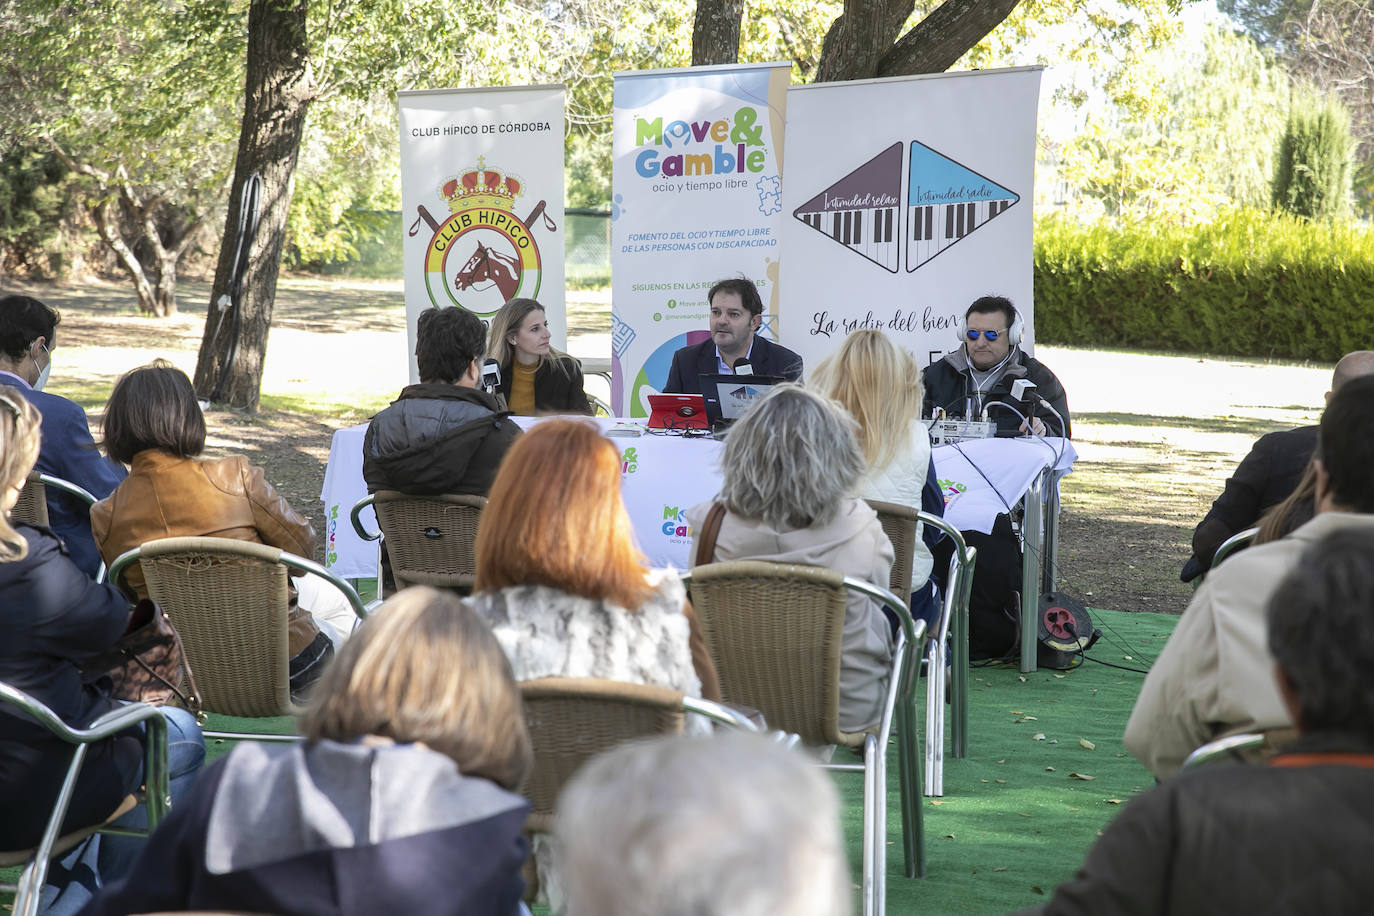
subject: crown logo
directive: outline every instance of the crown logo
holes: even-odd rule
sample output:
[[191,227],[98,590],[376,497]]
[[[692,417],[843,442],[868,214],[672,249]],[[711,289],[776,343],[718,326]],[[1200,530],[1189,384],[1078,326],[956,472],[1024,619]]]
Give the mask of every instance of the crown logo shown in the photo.
[[448,203],[451,211],[455,212],[473,207],[489,207],[513,212],[514,199],[523,195],[523,182],[517,177],[505,174],[499,170],[486,167],[484,157],[479,157],[476,166],[444,182],[439,193]]

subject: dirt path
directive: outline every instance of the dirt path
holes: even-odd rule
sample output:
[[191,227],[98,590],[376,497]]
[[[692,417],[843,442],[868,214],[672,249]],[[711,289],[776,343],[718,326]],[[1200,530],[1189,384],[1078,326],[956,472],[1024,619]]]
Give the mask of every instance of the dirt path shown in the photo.
[[[1041,347],[1036,354],[1059,375],[1068,391],[1079,461],[1063,486],[1059,583],[1094,607],[1181,612],[1192,590],[1176,578],[1187,555],[1192,529],[1255,438],[1265,432],[1317,421],[1331,367]],[[267,469],[269,479],[320,529],[320,493],[332,432],[365,420],[406,383],[407,362],[403,297],[399,282],[340,281],[290,277],[280,282],[263,383],[263,410],[254,417],[223,410],[210,410],[210,454],[242,453]],[[114,380],[125,370],[160,357],[193,371],[209,295],[208,283],[183,283],[179,297],[182,313],[166,321],[138,316],[132,295],[123,284],[93,282],[76,285],[25,284],[7,280],[1,293],[25,292],[63,311],[50,389],[87,406],[98,434],[99,412]],[[609,348],[609,296],[604,293],[574,293],[568,312],[569,350],[581,356],[607,355]]]

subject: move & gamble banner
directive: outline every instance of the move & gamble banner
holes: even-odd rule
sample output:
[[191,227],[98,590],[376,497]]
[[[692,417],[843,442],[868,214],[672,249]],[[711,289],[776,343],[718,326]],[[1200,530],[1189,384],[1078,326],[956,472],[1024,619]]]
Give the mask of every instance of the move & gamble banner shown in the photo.
[[414,356],[416,319],[427,308],[462,306],[487,321],[512,297],[536,298],[545,308],[556,348],[567,348],[564,273],[564,86],[549,86],[403,91],[398,93],[402,193],[404,281],[412,382],[418,379]]
[[[744,275],[758,284],[765,308],[762,335],[776,340],[779,332],[778,268],[784,126],[790,64],[770,64],[616,73],[614,89],[612,242],[612,407],[617,416],[648,416],[647,396],[663,389],[674,351],[709,337],[707,291],[719,279]],[[787,343],[801,330],[789,324]]]
[[955,347],[964,311],[976,297],[992,294],[1010,297],[1025,321],[1024,350],[1033,351],[1032,199],[1040,67],[1030,67],[793,87],[789,93],[787,119],[789,153],[783,195],[781,294],[788,319],[786,345],[803,356],[808,371],[837,348],[846,334],[861,328],[881,328],[914,354],[923,367]]

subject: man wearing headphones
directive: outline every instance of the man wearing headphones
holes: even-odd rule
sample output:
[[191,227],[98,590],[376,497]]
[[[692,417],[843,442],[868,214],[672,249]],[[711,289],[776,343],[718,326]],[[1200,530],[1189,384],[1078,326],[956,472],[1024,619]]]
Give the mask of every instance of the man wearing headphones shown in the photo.
[[[1026,433],[1070,437],[1071,427],[1065,391],[1053,371],[1020,350],[1024,323],[1009,299],[1001,296],[983,296],[970,304],[960,331],[961,346],[923,370],[925,397],[923,411],[927,416],[938,407],[949,417],[985,418],[995,423],[997,437],[1013,437]],[[1012,392],[1015,381],[1029,380],[1036,388],[1018,400]]]

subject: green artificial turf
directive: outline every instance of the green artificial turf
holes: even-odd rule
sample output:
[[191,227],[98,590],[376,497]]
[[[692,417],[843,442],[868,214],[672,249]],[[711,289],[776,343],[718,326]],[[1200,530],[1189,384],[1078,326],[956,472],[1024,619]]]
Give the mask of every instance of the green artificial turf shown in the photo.
[[[1126,802],[1153,783],[1152,777],[1124,749],[1120,740],[1144,675],[1118,670],[1089,661],[1073,671],[1020,674],[1014,666],[975,668],[971,674],[969,757],[959,760],[946,755],[943,798],[923,800],[928,869],[926,879],[904,878],[895,746],[889,751],[888,844],[888,913],[1005,913],[1044,902],[1058,884],[1071,877],[1097,835]],[[1178,619],[1171,615],[1093,610],[1093,618],[1105,636],[1088,655],[1112,664],[1145,668],[1161,650]],[[856,894],[861,848],[861,777],[836,775]],[[291,734],[294,722],[288,718],[260,720],[210,715],[208,729]],[[228,752],[233,741],[207,740],[207,763]],[[924,681],[918,721],[924,723]],[[0,877],[12,881],[18,870],[6,870]],[[546,916],[547,908],[534,907],[535,916]]]
[[[1071,877],[1098,834],[1127,801],[1153,784],[1153,778],[1122,746],[1121,737],[1144,675],[1113,669],[1088,661],[1075,671],[1020,674],[1014,666],[976,669],[971,673],[969,755],[963,760],[945,756],[944,798],[925,799],[924,812],[928,870],[924,880],[903,877],[895,747],[889,754],[888,913],[1004,913],[1044,902],[1058,884]],[[1088,656],[1127,667],[1146,668],[1163,646],[1178,619],[1170,615],[1095,611],[1091,612],[1104,637]],[[852,874],[859,875],[862,787],[858,776],[836,779],[844,807],[843,822],[849,843]]]

